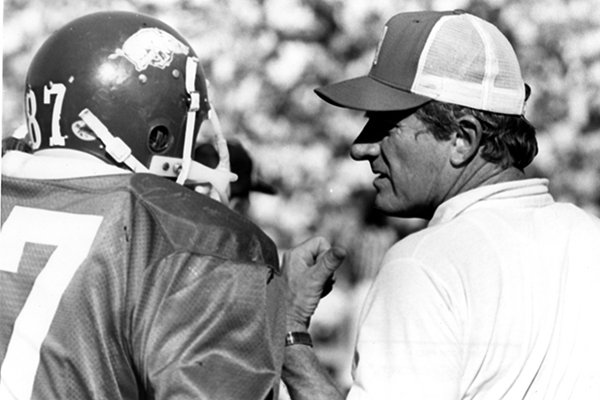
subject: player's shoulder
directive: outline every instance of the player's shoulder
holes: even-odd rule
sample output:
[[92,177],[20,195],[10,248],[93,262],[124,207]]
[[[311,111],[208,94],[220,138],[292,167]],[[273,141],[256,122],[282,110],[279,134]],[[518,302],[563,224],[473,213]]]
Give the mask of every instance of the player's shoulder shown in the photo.
[[269,265],[278,268],[278,258],[275,244],[263,231],[248,219],[224,205],[204,195],[164,178],[149,174],[133,174],[130,180],[130,186],[133,195],[143,210],[150,215],[154,222],[172,246],[179,250],[221,257],[242,262],[255,262]]

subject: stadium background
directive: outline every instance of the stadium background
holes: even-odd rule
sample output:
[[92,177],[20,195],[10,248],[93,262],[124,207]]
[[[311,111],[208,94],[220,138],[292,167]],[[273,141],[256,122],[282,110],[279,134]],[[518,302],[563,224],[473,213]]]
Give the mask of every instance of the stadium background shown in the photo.
[[439,10],[461,8],[494,22],[511,40],[521,61],[523,75],[533,89],[526,114],[538,129],[539,155],[527,172],[531,175],[551,178],[550,191],[559,200],[570,200],[600,216],[600,10],[596,0],[258,0],[30,0],[5,0],[3,11],[3,86],[2,131],[5,137],[23,122],[23,83],[30,59],[46,37],[67,21],[90,12],[108,9],[138,11],[160,18],[184,34],[199,55],[211,85],[210,94],[229,138],[238,138],[252,154],[260,175],[278,188],[278,195],[253,194],[250,215],[275,241],[282,250],[318,233],[349,250],[349,257],[339,272],[333,292],[322,303],[313,320],[312,332],[319,355],[343,387],[350,383],[351,346],[360,303],[385,249],[397,239],[423,226],[424,221],[391,219],[371,209],[372,191],[369,165],[351,161],[348,155],[350,143],[365,122],[364,115],[326,105],[313,94],[314,87],[367,72],[385,21],[396,12],[429,9]]

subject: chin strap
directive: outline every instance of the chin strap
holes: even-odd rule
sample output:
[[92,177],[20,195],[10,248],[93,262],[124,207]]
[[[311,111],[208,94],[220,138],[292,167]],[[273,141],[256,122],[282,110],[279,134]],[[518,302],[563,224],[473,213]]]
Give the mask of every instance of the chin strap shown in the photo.
[[190,103],[187,114],[185,130],[183,154],[182,159],[181,169],[176,181],[179,184],[184,185],[190,174],[192,159],[194,133],[194,129],[196,118],[196,114],[200,107],[200,94],[195,87],[195,79],[198,66],[198,59],[191,57],[187,57],[186,63],[185,86],[190,99]]
[[195,80],[199,62],[196,58],[188,57],[186,64],[186,75],[185,82],[186,90],[191,100],[187,116],[182,164],[181,170],[177,178],[177,183],[195,186],[197,191],[205,193],[206,184],[210,184],[211,188],[207,191],[210,196],[226,204],[229,200],[230,188],[230,182],[237,180],[237,175],[231,173],[227,143],[224,137],[218,117],[213,107],[209,104],[208,118],[212,125],[215,133],[213,143],[219,155],[219,165],[214,169],[208,168],[202,164],[192,160],[194,141],[194,128],[197,112],[200,108],[201,97],[195,86]]
[[85,108],[79,114],[79,116],[101,141],[105,147],[105,151],[118,163],[123,163],[134,172],[150,172],[147,168],[132,155],[131,148],[121,139],[113,135],[108,129],[89,109]]

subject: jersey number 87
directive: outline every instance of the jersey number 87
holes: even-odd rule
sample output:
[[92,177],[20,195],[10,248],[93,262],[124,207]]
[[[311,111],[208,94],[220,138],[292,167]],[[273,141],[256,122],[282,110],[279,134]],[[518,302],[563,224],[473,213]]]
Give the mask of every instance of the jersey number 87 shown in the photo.
[[[60,122],[62,107],[66,92],[66,85],[59,83],[53,83],[51,82],[44,86],[43,99],[44,104],[52,104],[52,97],[55,97],[52,110],[50,146],[65,146],[65,136],[61,135]],[[35,93],[30,87],[25,94],[25,107],[27,125],[31,136],[33,150],[40,148],[42,137],[40,125],[36,118],[37,110],[37,101]]]

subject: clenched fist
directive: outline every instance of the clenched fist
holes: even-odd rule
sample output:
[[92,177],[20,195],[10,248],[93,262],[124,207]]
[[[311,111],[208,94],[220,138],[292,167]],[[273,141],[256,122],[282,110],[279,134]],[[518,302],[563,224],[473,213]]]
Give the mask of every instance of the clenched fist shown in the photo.
[[305,330],[319,302],[320,298],[327,294],[331,287],[334,272],[340,266],[346,254],[344,249],[337,247],[332,247],[327,240],[321,237],[315,237],[285,252],[282,259],[283,270],[288,286],[286,297],[287,305],[287,322],[288,330]]

